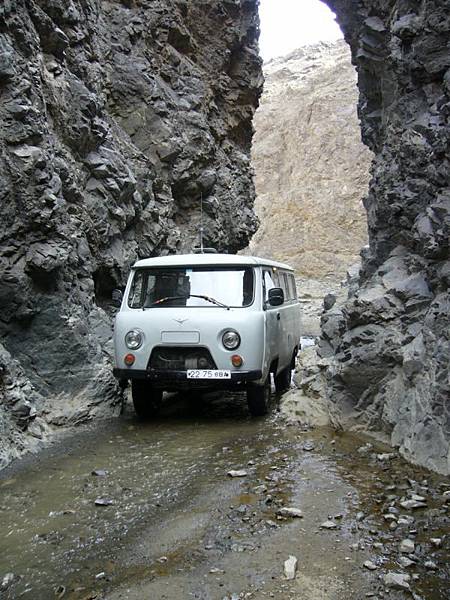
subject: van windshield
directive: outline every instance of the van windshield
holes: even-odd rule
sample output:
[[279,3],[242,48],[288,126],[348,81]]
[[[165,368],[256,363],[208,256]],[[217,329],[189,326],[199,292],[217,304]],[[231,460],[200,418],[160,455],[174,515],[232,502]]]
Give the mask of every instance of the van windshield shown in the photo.
[[135,271],[128,299],[128,307],[133,308],[196,307],[244,307],[252,304],[254,293],[254,275],[252,267],[214,267],[194,266],[192,267],[157,268],[148,269],[144,268]]

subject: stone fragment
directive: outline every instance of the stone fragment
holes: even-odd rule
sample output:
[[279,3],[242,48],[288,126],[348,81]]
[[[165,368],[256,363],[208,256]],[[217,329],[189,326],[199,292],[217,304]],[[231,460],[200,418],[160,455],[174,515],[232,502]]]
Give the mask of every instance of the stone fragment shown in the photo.
[[416,563],[415,562],[409,558],[405,556],[400,556],[398,560],[399,563],[402,567],[407,568],[408,568]]
[[400,506],[405,509],[410,510],[412,510],[426,507],[427,505],[425,502],[412,499],[407,499],[409,500],[404,500],[400,502]]
[[399,550],[401,553],[408,554],[414,553],[415,549],[415,545],[414,541],[408,538],[403,540],[402,540],[399,547]]
[[329,293],[324,298],[323,302],[324,310],[327,311],[331,309],[335,304],[337,299],[335,294]]
[[293,507],[281,507],[277,512],[277,514],[283,517],[303,518],[303,514],[301,510],[297,508]]
[[278,526],[276,522],[272,520],[269,519],[265,521],[266,525],[272,528],[277,528]]
[[227,472],[227,475],[233,478],[245,477],[248,475],[247,471],[243,470],[231,470]]
[[14,56],[14,50],[4,34],[0,34],[0,82],[4,81],[6,82],[11,80],[16,73],[15,59]]
[[309,451],[307,452],[314,450],[315,446],[314,442],[310,441],[306,441],[303,445],[302,448],[304,451]]
[[325,529],[329,529],[329,530],[338,528],[337,527],[337,525],[334,521],[328,520],[327,520],[321,524],[320,527],[320,528]]
[[384,32],[386,31],[386,27],[383,22],[379,17],[370,17],[366,19],[365,19],[364,23],[367,27],[375,32],[380,33]]
[[91,472],[91,473],[93,476],[102,477],[106,477],[108,473],[109,472],[103,469],[96,469]]
[[297,569],[298,560],[295,556],[291,555],[290,555],[288,559],[284,562],[284,574],[287,580],[293,580],[295,577]]
[[391,460],[395,458],[397,456],[393,453],[382,453],[376,455],[377,460],[378,460],[381,462],[383,462]]
[[400,17],[400,18],[393,23],[391,30],[393,34],[401,38],[411,38],[415,36],[418,32],[421,25],[421,18],[417,14],[413,13],[409,13]]
[[362,456],[367,456],[373,449],[373,444],[369,443],[364,444],[366,445],[361,446],[357,449],[357,453]]
[[389,522],[396,521],[397,521],[397,517],[393,514],[389,514],[384,514],[383,516],[384,520]]
[[411,493],[410,495],[410,499],[415,501],[418,502],[426,502],[426,498],[423,496],[419,495],[415,493]]
[[408,526],[412,525],[415,521],[415,520],[412,516],[406,515],[401,515],[398,519],[398,525],[404,525]]
[[373,562],[369,560],[368,560],[363,563],[363,565],[364,567],[369,570],[375,570],[377,569],[377,565]]
[[11,585],[14,581],[16,577],[14,573],[10,572],[8,573],[7,573],[3,576],[1,584],[0,589],[5,590],[11,586]]
[[113,500],[112,499],[104,498],[97,498],[95,501],[95,505],[98,506],[108,506],[113,504]]
[[411,579],[410,575],[394,572],[389,572],[383,577],[383,581],[386,587],[394,589],[405,590],[410,590],[410,586],[409,583]]
[[438,548],[442,546],[442,538],[430,538],[430,543],[434,546]]
[[267,486],[263,485],[259,485],[252,489],[257,494],[262,494],[266,493],[268,489]]

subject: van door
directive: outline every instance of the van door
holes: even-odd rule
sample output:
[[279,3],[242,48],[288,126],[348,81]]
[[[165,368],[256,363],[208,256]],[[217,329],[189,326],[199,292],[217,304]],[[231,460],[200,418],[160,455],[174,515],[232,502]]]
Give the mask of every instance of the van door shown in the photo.
[[290,331],[290,320],[291,314],[290,297],[290,291],[287,282],[286,272],[278,271],[278,287],[283,289],[285,300],[284,304],[279,307],[279,354],[278,369],[279,371],[285,368],[290,364],[292,356],[292,337]]
[[266,318],[265,319],[265,326],[266,330],[265,334],[266,344],[266,365],[270,366],[274,359],[278,358],[281,339],[280,340],[281,332],[280,307],[271,306],[268,302],[268,294],[269,290],[278,287],[278,282],[275,282],[275,275],[272,268],[268,267],[264,267],[262,272],[263,294],[263,301],[265,309]]

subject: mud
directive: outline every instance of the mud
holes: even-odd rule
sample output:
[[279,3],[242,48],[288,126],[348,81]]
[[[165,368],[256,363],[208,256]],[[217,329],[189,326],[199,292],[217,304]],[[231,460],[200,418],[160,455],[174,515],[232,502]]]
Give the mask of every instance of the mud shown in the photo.
[[[284,425],[275,408],[267,419],[249,419],[242,397],[214,395],[201,400],[179,396],[168,397],[162,417],[151,423],[139,423],[128,409],[122,419],[104,423],[99,429],[90,428],[36,458],[28,458],[3,472],[0,479],[0,569],[1,598],[44,600],[56,597],[73,600],[181,599],[265,598],[323,600],[412,597],[410,593],[385,589],[382,576],[389,571],[409,573],[411,589],[417,599],[440,600],[450,581],[448,561],[448,481],[404,463],[397,455],[377,457],[385,448],[357,451],[367,440],[323,428],[310,431]],[[415,491],[426,496],[426,507],[413,512],[399,508],[400,500]],[[404,537],[415,540],[412,567],[400,567],[399,544]],[[289,582],[283,575],[283,563],[291,554],[298,558],[297,578]],[[414,516],[414,523],[393,529],[383,515],[392,512],[396,518],[403,513]],[[304,518],[281,518],[277,513],[281,506],[300,507]],[[229,478],[229,469],[245,469],[246,477]],[[337,526],[329,531],[320,526],[330,518]],[[377,567],[372,572],[363,566],[368,559]],[[443,539],[440,547],[433,546],[431,538]],[[431,559],[436,568],[424,566]]]

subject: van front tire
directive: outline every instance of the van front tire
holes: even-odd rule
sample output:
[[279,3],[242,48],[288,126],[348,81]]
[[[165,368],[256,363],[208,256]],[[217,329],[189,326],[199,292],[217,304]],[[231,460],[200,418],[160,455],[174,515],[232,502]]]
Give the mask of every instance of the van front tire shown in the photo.
[[267,378],[266,382],[262,385],[250,385],[247,389],[247,402],[249,411],[252,416],[262,416],[267,414],[269,408],[270,398],[270,378]]
[[154,389],[149,382],[142,380],[136,380],[132,380],[132,398],[135,411],[137,416],[141,419],[148,419],[157,416],[160,410],[162,399],[162,390]]

